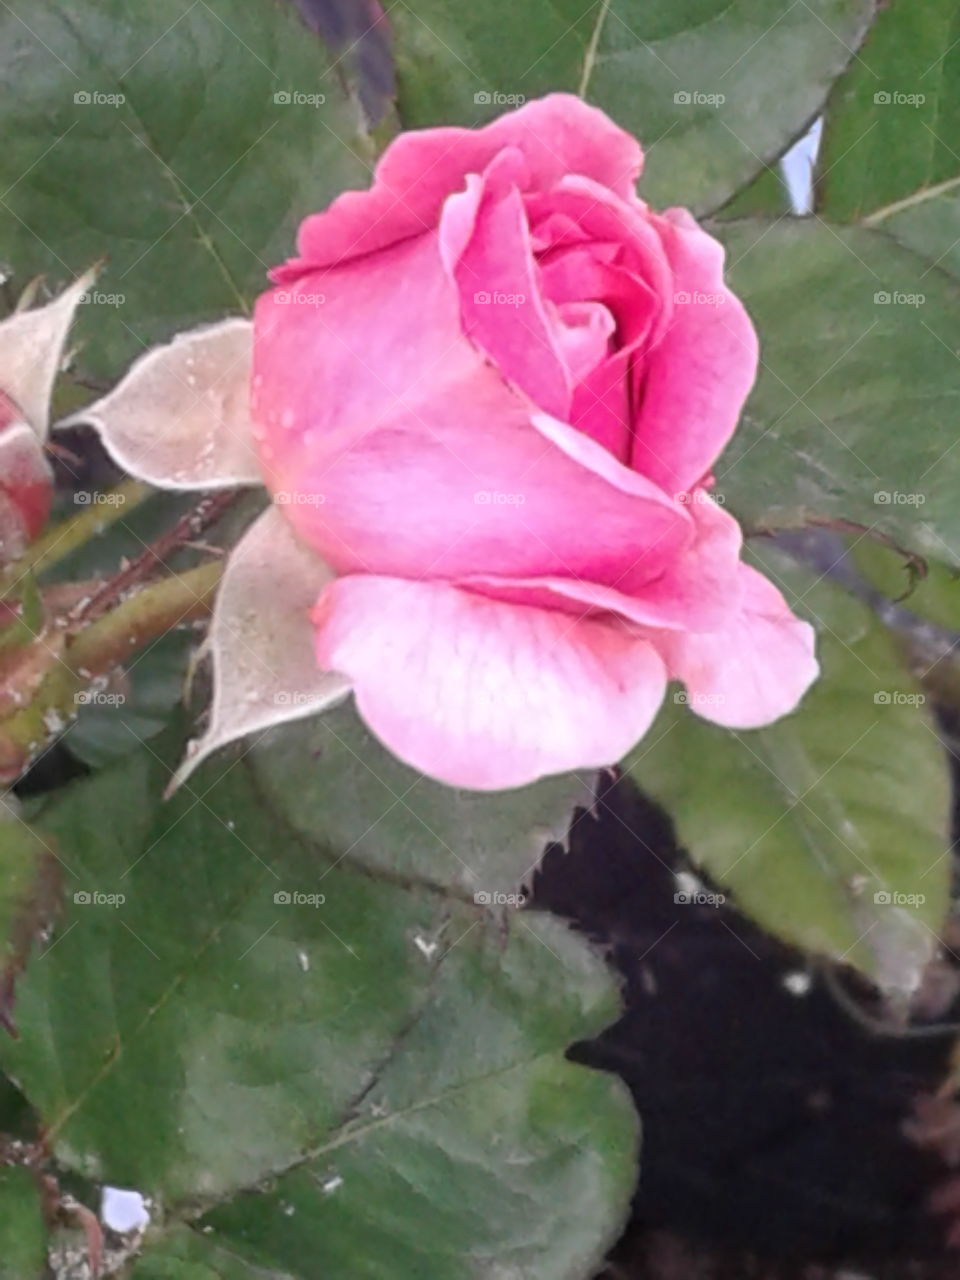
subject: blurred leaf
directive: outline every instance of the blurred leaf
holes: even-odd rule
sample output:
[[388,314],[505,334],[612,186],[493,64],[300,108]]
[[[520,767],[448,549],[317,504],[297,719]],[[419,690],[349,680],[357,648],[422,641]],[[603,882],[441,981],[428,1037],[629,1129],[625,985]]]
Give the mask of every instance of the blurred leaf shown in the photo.
[[34,945],[49,930],[60,907],[61,885],[60,864],[50,841],[46,840],[18,816],[16,797],[0,798],[0,1029],[0,1034],[15,1033],[14,1008],[18,983]]
[[956,407],[960,389],[960,290],[950,279],[876,230],[832,227],[816,219],[786,219],[776,224],[748,220],[714,227],[728,248],[728,277],[749,310],[762,340],[762,364],[738,431],[716,468],[718,490],[740,517],[759,527],[797,527],[810,518],[848,520],[882,531],[905,548],[960,563],[960,450],[956,449]]
[[[0,5],[0,68],[18,90],[3,96],[0,183],[6,190],[0,221],[3,258],[20,278],[42,271],[57,282],[107,256],[110,265],[97,282],[94,301],[81,308],[82,364],[86,373],[113,376],[146,347],[182,328],[243,310],[266,283],[265,269],[291,252],[297,221],[347,187],[366,185],[367,167],[353,107],[319,42],[304,38],[302,23],[290,4],[213,0],[189,6],[170,0],[132,6],[125,0],[75,0],[68,8],[54,0],[35,0],[27,24]],[[322,106],[294,100],[297,94],[325,96]]]
[[[44,825],[59,838],[74,872],[66,920],[42,963],[28,969],[21,995],[22,1041],[0,1048],[0,1056],[40,1112],[58,1160],[90,1177],[159,1197],[166,1223],[249,1192],[213,1215],[214,1241],[232,1256],[306,1280],[318,1274],[451,1279],[534,1267],[544,1279],[585,1275],[615,1235],[635,1181],[635,1121],[621,1083],[565,1062],[563,1052],[573,1040],[596,1033],[616,1015],[615,990],[602,960],[557,920],[515,913],[508,938],[489,912],[323,858],[318,849],[287,835],[257,799],[243,765],[208,765],[166,806],[158,802],[167,771],[144,752],[70,789],[45,810]],[[216,1276],[220,1263],[200,1258]]]
[[170,724],[182,702],[189,658],[195,646],[193,630],[168,633],[134,658],[122,676],[105,689],[95,688],[79,695],[80,707],[77,718],[63,740],[74,756],[93,768],[99,768],[128,755],[132,750],[156,737]]
[[203,1235],[184,1227],[179,1227],[148,1240],[144,1255],[133,1265],[132,1280],[294,1280],[288,1273],[268,1272],[244,1262],[231,1247],[225,1248],[207,1235]]
[[789,192],[782,176],[777,167],[768,166],[763,168],[756,178],[747,186],[737,193],[717,214],[718,219],[727,220],[749,217],[767,217],[776,218],[791,214]]
[[349,864],[447,888],[458,894],[515,894],[538,862],[548,841],[564,841],[575,806],[591,806],[595,774],[553,776],[523,788],[494,793],[459,790],[431,780],[398,760],[366,729],[350,700],[342,706],[268,736],[250,754],[253,769],[268,803],[304,838],[325,842],[333,855]]
[[916,193],[916,199],[893,205],[873,216],[871,224],[903,246],[923,255],[927,262],[922,279],[924,283],[941,272],[949,273],[955,280],[960,279],[960,193],[959,180]]
[[565,971],[567,997],[575,1008],[589,969],[575,960],[569,932],[551,916],[529,915],[500,957],[488,946],[485,960],[463,941],[448,952],[429,1006],[344,1127],[262,1196],[241,1198],[209,1215],[204,1224],[260,1264],[310,1279],[319,1273],[368,1280],[388,1275],[399,1280],[470,1280],[511,1275],[577,1280],[595,1273],[617,1234],[632,1186],[635,1126],[617,1079],[576,1071],[558,1052],[573,1022],[558,1035],[558,997]]
[[46,1232],[35,1175],[25,1168],[0,1168],[0,1280],[42,1280],[46,1273]]
[[856,964],[891,992],[911,990],[949,908],[949,857],[950,794],[945,751],[923,705],[925,700],[904,668],[892,637],[866,608],[839,589],[771,560],[767,567],[797,609],[817,625],[822,674],[797,711],[766,729],[733,734],[698,717],[683,702],[683,694],[668,699],[661,716],[625,765],[641,787],[667,808],[676,823],[679,841],[719,885],[732,891],[737,905],[775,934],[804,948]]
[[36,1118],[28,1102],[20,1090],[8,1079],[0,1074],[0,1134],[17,1140],[32,1141],[37,1138],[37,1127]]
[[455,123],[472,125],[489,119],[509,106],[494,95],[522,95],[529,99],[554,90],[580,92],[641,139],[649,153],[642,193],[654,205],[682,204],[702,213],[719,207],[781,153],[816,112],[863,37],[874,12],[873,0],[759,0],[732,4],[727,0],[608,0],[585,6],[581,0],[557,0],[547,7],[537,0],[490,0],[482,6],[468,6],[449,0],[402,0],[390,10],[396,33],[400,117],[406,127]]
[[951,630],[960,631],[960,572],[934,560],[926,560],[926,576],[912,575],[910,561],[893,549],[870,538],[861,538],[851,547],[851,554],[858,569],[868,583],[891,601],[895,601],[919,617]]
[[390,26],[380,0],[292,0],[310,28],[318,32],[346,63],[356,84],[358,96],[371,126],[378,125],[390,108],[396,92]]
[[881,8],[874,28],[845,75],[835,84],[827,106],[817,205],[822,215],[843,222],[855,221],[902,201],[925,203],[940,185],[960,186],[960,159],[956,150],[960,124],[960,11],[954,0],[892,0]]

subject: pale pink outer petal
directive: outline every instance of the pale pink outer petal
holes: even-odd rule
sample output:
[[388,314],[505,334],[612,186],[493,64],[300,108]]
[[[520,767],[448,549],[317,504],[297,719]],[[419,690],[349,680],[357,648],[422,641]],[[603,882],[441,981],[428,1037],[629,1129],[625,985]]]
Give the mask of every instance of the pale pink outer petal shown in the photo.
[[443,584],[360,576],[337,579],[325,589],[313,614],[320,666],[344,672],[351,680],[361,718],[392,752],[413,767],[452,786],[483,790],[519,787],[548,774],[607,766],[621,759],[649,727],[662,700],[667,680],[663,663],[650,644],[614,622],[579,620],[553,611],[507,605]]
[[319,592],[331,578],[330,570],[315,554],[301,544],[278,512],[271,507],[254,522],[232,551],[219,589],[205,648],[211,655],[213,666],[213,697],[206,732],[190,748],[174,777],[170,791],[182,784],[213,752],[245,736],[325,710],[342,700],[350,690],[346,678],[317,666],[309,614]]
[[657,579],[643,586],[639,592],[648,608],[658,610],[692,630],[708,630],[720,627],[740,609],[743,586],[740,558],[744,538],[738,521],[703,490],[676,496],[690,513],[695,529],[694,539]]
[[669,327],[643,360],[639,418],[635,426],[634,467],[673,494],[692,488],[710,468],[733,434],[742,408],[755,379],[758,363],[758,339],[746,310],[723,282],[724,250],[685,210],[673,209],[662,215],[649,215],[658,229],[673,272],[673,311]]
[[686,685],[690,707],[704,718],[729,728],[748,729],[766,725],[793,710],[818,674],[813,627],[793,615],[779,590],[766,578],[750,566],[741,565],[742,595],[741,609],[726,628],[708,634],[662,632],[654,639],[672,676]]
[[234,318],[177,335],[170,343],[152,349],[136,360],[120,383],[103,398],[57,424],[61,428],[88,422],[94,426],[112,458],[131,475],[166,489],[187,490],[262,483],[262,475],[254,448],[250,401],[253,326],[249,320]]
[[404,132],[387,148],[377,167],[375,183],[369,191],[344,193],[324,212],[308,217],[301,226],[298,243],[300,257],[279,268],[272,277],[278,282],[288,282],[306,270],[371,253],[436,227],[443,201],[462,186],[467,173],[480,173],[504,147],[517,147],[527,160],[532,188],[547,190],[569,174],[583,174],[625,198],[632,197],[644,156],[638,143],[600,111],[572,95],[553,94],[529,103],[479,129],[446,127]]

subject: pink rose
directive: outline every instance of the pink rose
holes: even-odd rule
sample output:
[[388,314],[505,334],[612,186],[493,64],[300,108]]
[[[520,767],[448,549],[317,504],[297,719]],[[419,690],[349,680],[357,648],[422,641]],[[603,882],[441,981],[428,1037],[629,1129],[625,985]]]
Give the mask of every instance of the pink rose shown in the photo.
[[346,193],[301,225],[298,257],[272,273],[276,287],[258,300],[254,332],[253,415],[260,459],[268,485],[297,534],[340,575],[323,589],[312,615],[318,662],[349,677],[363,719],[400,758],[451,784],[477,788],[515,787],[547,773],[609,764],[621,758],[649,728],[671,678],[685,683],[693,710],[723,725],[745,729],[767,723],[792,709],[816,675],[812,628],[793,617],[777,588],[740,560],[741,534],[737,522],[709,497],[710,469],[731,435],[757,367],[757,343],[750,319],[723,281],[723,250],[683,209],[654,213],[633,192],[643,157],[636,141],[576,97],[556,95],[529,104],[476,131],[441,128],[403,134],[385,152],[370,191]]

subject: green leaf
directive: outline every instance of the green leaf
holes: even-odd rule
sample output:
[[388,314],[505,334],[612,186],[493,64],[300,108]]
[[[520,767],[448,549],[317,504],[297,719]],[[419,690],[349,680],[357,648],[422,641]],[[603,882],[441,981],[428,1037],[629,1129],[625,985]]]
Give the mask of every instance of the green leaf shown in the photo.
[[889,991],[910,991],[950,907],[948,841],[950,801],[946,756],[917,687],[904,669],[892,638],[868,610],[836,587],[811,582],[772,558],[767,567],[796,607],[816,624],[822,674],[797,711],[766,729],[733,733],[697,717],[684,703],[684,694],[668,700],[654,728],[627,761],[628,771],[674,817],[680,842],[742,909],[775,934],[802,947],[856,964]]
[[757,221],[721,224],[715,229],[728,247],[728,277],[752,315],[762,343],[762,366],[737,433],[716,467],[718,490],[741,518],[758,527],[797,527],[809,520],[850,520],[888,535],[903,547],[956,563],[960,559],[959,452],[956,445],[956,409],[960,388],[960,290],[949,278],[875,229],[835,228],[818,220],[785,220],[776,224]]
[[550,841],[564,841],[575,806],[592,805],[595,774],[554,776],[526,787],[495,793],[458,790],[434,781],[399,761],[369,732],[356,713],[352,699],[336,709],[268,734],[249,755],[264,798],[288,824],[307,839],[323,842],[335,858],[368,870],[405,877],[468,895],[516,894]]
[[481,6],[465,6],[452,0],[402,0],[390,10],[396,33],[400,117],[406,127],[455,123],[471,125],[490,119],[511,104],[494,95],[532,98],[557,89],[581,93],[641,139],[649,153],[642,194],[655,205],[683,204],[700,213],[718,208],[784,150],[821,107],[831,82],[840,74],[863,37],[874,12],[873,0],[814,0],[798,4],[783,0],[606,0],[585,7],[580,0],[492,0]]
[[49,929],[60,906],[61,884],[61,863],[51,842],[45,839],[19,816],[16,797],[0,798],[0,1035],[15,1032],[14,1009],[17,984],[29,958],[33,946]]
[[[870,223],[894,239],[897,243],[922,255],[927,259],[929,273],[935,275],[941,272],[949,273],[954,280],[960,279],[960,192],[955,181],[916,193],[915,198],[909,199],[880,211],[870,219]],[[925,272],[924,280],[930,276]]]
[[[0,158],[0,257],[22,278],[41,271],[60,282],[106,257],[110,261],[87,305],[80,308],[84,371],[113,376],[146,346],[190,325],[244,309],[266,283],[266,269],[291,252],[297,221],[348,186],[367,184],[366,140],[358,135],[356,111],[318,42],[305,33],[291,5],[214,0],[189,6],[173,0],[131,6],[126,0],[77,0],[68,7],[53,0],[35,0],[26,25],[9,7],[0,7],[0,70],[19,87],[4,97],[0,112],[5,142]],[[276,93],[326,96],[322,106],[274,101]]]
[[173,632],[159,638],[143,653],[133,659],[123,678],[104,689],[87,690],[79,695],[80,711],[64,740],[73,756],[94,768],[98,768],[125,756],[140,743],[146,743],[162,732],[173,720],[183,699],[185,675],[196,638],[188,632]]
[[851,223],[902,201],[923,203],[939,189],[960,186],[960,164],[955,145],[960,127],[960,12],[954,0],[926,0],[922,5],[906,0],[893,0],[881,9],[876,24],[847,73],[836,83],[828,103],[818,185],[818,210],[827,217]]
[[791,211],[789,192],[783,176],[777,167],[764,167],[755,179],[717,212],[717,217],[723,220],[730,220],[751,217],[765,217],[776,218],[789,215]]
[[[317,1273],[373,1279],[388,1274],[402,1280],[460,1280],[508,1274],[579,1278],[593,1274],[616,1234],[634,1150],[633,1126],[618,1103],[622,1089],[615,1079],[576,1072],[559,1054],[555,1009],[539,1007],[546,991],[556,992],[558,960],[574,983],[578,982],[566,927],[547,916],[522,918],[515,939],[500,956],[490,947],[485,957],[462,944],[449,951],[428,1008],[345,1125],[264,1195],[235,1201],[204,1219],[218,1238],[234,1242],[263,1266],[293,1271],[307,1278]],[[519,1016],[525,1006],[520,1043],[515,1043]],[[574,1202],[578,1213],[569,1216],[562,1208]]]
[[46,1273],[46,1230],[43,1218],[36,1175],[24,1168],[0,1168],[0,1280],[41,1280]]
[[208,1235],[201,1235],[185,1227],[179,1227],[147,1241],[145,1253],[136,1263],[132,1272],[132,1280],[291,1280],[289,1274],[272,1273],[246,1263],[230,1248],[224,1248]]
[[890,601],[900,603],[906,610],[949,630],[960,630],[960,572],[934,560],[926,560],[926,574],[921,576],[913,569],[910,561],[893,549],[869,538],[860,538],[849,549],[857,568],[868,583]]
[[[60,839],[76,876],[66,919],[43,960],[27,971],[20,997],[21,1041],[0,1047],[0,1057],[37,1109],[59,1162],[99,1181],[135,1187],[159,1200],[166,1224],[220,1206],[210,1221],[227,1253],[305,1279],[320,1274],[466,1277],[536,1266],[538,1277],[582,1276],[602,1257],[624,1215],[635,1180],[635,1119],[621,1082],[564,1061],[570,1042],[596,1033],[617,1014],[615,989],[601,958],[557,919],[514,913],[508,935],[494,915],[427,888],[401,888],[385,876],[328,861],[317,848],[288,835],[257,799],[244,765],[208,765],[167,805],[158,804],[167,771],[143,752],[69,790],[44,812],[44,825]],[[229,1277],[244,1274],[201,1256],[196,1264]]]

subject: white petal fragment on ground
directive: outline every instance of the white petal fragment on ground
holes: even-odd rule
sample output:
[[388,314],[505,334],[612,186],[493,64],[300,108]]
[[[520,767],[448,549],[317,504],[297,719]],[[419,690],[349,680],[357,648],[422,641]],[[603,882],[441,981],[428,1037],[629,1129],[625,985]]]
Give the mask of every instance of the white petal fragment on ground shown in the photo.
[[0,323],[0,390],[14,403],[41,440],[46,440],[49,424],[49,407],[53,388],[63,357],[63,352],[76,309],[86,291],[95,279],[96,272],[91,270],[79,278],[53,301],[36,309],[16,311]]
[[102,1191],[100,1219],[111,1230],[121,1234],[145,1231],[151,1222],[150,1214],[143,1196],[138,1192],[105,1186]]
[[342,700],[351,690],[346,677],[318,668],[309,613],[332,574],[322,560],[298,541],[285,518],[273,506],[257,519],[232,552],[216,600],[207,645],[213,664],[213,699],[207,731],[191,747],[172,781],[171,790],[182,784],[198,765],[218,749],[249,734],[321,712]]
[[89,423],[95,426],[113,459],[131,475],[163,488],[185,490],[262,483],[262,475],[255,456],[249,403],[252,351],[252,324],[246,320],[235,318],[177,335],[169,344],[153,348],[134,363],[123,380],[105,397],[57,424],[59,428]]

